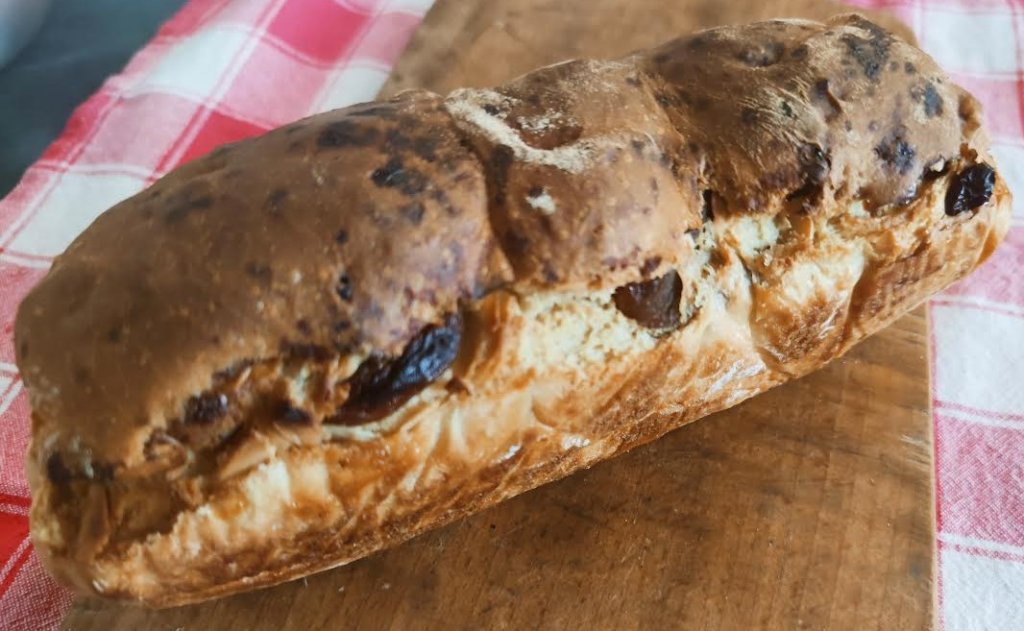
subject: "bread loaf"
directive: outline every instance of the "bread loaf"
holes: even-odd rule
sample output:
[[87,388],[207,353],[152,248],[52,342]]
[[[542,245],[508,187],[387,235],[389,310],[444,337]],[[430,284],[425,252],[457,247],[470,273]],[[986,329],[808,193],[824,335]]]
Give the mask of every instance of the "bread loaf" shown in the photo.
[[348,562],[585,467],[819,367],[972,269],[991,253],[1007,230],[1011,200],[981,131],[979,105],[920,51],[858,15],[823,23],[781,20],[704,31],[616,61],[577,60],[546,67],[494,89],[460,89],[446,96],[417,91],[312,117],[189,163],[99,217],[65,252],[20,308],[16,328],[17,360],[32,399],[34,436],[27,464],[33,491],[32,537],[50,570],[83,592],[170,606],[268,585]]

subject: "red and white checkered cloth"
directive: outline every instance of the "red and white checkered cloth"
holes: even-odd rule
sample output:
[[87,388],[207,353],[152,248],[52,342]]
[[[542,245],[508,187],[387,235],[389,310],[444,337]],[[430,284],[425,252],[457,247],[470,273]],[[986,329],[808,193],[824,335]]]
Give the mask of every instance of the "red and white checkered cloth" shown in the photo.
[[[74,112],[63,134],[27,172],[18,187],[0,203],[0,494],[0,629],[35,629],[55,626],[72,599],[43,572],[27,538],[28,489],[22,469],[30,419],[26,396],[15,368],[11,336],[16,305],[61,250],[103,210],[149,184],[168,170],[223,143],[254,135],[306,115],[372,98],[432,0],[191,0],[124,69]],[[929,303],[938,509],[938,626],[947,629],[1024,629],[1024,392],[1019,371],[1024,362],[1024,106],[1024,0],[850,0],[860,6],[889,8],[914,28],[922,44],[959,82],[983,100],[1001,169],[1019,198],[1007,241],[983,269]]]

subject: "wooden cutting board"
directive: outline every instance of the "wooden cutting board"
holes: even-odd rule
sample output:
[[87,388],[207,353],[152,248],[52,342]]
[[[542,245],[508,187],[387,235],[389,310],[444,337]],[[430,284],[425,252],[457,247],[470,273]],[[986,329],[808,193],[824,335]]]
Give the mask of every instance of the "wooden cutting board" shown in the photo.
[[[921,308],[819,372],[672,433],[653,444],[362,561],[300,581],[205,604],[158,612],[89,600],[78,601],[63,623],[69,629],[412,629],[542,628],[689,629],[923,629],[932,625],[932,467],[925,319]],[[384,89],[386,94],[414,86],[443,91],[461,85],[487,85],[568,56],[615,56],[704,26],[778,16],[824,17],[840,10],[821,1],[499,0],[437,0]]]

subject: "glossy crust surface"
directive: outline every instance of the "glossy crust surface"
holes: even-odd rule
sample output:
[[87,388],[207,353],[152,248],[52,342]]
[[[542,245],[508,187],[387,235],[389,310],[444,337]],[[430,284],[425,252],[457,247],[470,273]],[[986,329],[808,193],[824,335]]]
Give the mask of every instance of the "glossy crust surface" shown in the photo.
[[972,269],[990,254],[1007,230],[1011,199],[981,132],[979,106],[922,52],[857,15],[822,24],[788,19],[708,30],[617,61],[572,61],[541,69],[497,88],[458,90],[444,97],[423,91],[319,115],[195,160],[105,213],[72,244],[19,309],[16,355],[33,405],[33,442],[29,456],[33,538],[53,573],[82,591],[170,606],[268,585],[345,563],[584,467],[819,367]]

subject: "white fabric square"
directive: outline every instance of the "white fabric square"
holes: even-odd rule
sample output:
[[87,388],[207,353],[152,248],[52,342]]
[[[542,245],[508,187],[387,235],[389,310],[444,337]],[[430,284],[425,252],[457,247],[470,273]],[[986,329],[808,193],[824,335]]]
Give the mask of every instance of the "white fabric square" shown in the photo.
[[946,305],[934,304],[932,308],[932,328],[936,344],[935,355],[944,359],[935,366],[935,392],[938,400],[987,411],[1018,414],[1024,407],[1024,388],[1021,381],[1020,366],[1024,365],[1024,345],[1006,341],[1019,339],[1022,321],[1020,317],[978,307],[963,305]]
[[432,6],[434,0],[390,0],[382,4],[382,12],[404,12],[416,15],[424,15]]
[[252,46],[253,38],[249,31],[236,28],[208,28],[174,45],[143,79],[130,88],[129,95],[155,91],[167,91],[200,101],[205,101],[220,88],[224,76],[232,64],[240,63],[239,54],[244,48]]
[[974,13],[928,8],[927,23],[921,36],[921,47],[934,57],[945,69],[958,72],[986,74],[1001,73],[1015,73],[1017,69],[1014,24],[1004,13]]
[[309,111],[310,115],[374,99],[390,73],[385,69],[365,64],[352,64],[338,71],[325,85],[324,89],[314,102]]
[[941,553],[942,593],[942,605],[947,631],[1000,631],[1024,628],[1024,564],[944,549]]
[[[17,235],[7,248],[14,254],[25,254],[37,256],[55,256],[63,251],[77,235],[105,210],[142,189],[144,185],[144,179],[127,175],[101,174],[84,175],[69,172],[61,175],[56,187]],[[2,242],[7,242],[7,234]]]

